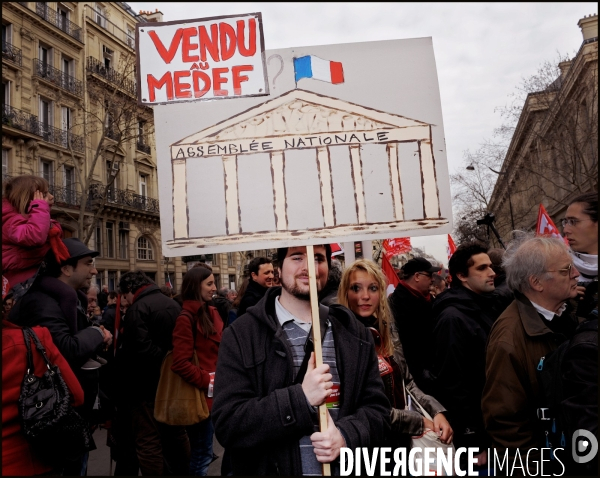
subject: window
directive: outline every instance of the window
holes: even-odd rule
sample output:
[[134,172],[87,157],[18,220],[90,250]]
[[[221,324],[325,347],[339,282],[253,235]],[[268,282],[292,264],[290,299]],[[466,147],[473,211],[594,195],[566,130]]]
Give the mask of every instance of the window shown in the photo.
[[144,197],[148,196],[147,195],[147,175],[143,174],[139,174],[139,194]]
[[51,187],[54,186],[54,175],[53,162],[49,161],[42,160],[41,163],[41,176],[48,181],[48,182]]
[[[39,48],[39,59],[40,63],[44,66],[52,66],[52,49],[40,43]],[[44,71],[38,72],[43,75]]]
[[228,253],[227,254],[227,259],[228,267],[233,267],[235,266],[234,253],[230,252]]
[[116,271],[108,271],[108,287],[109,291],[114,291],[116,286]]
[[138,124],[138,142],[143,144],[144,142],[145,144],[144,133],[144,123],[143,121],[139,121]]
[[229,276],[229,283],[228,287],[231,289],[235,289],[236,287],[236,276],[231,274]]
[[101,291],[104,284],[104,271],[98,270],[98,274],[95,277],[95,283]]
[[2,24],[2,43],[3,45],[7,43],[12,43],[12,25],[10,24]]
[[[107,200],[111,202],[116,202],[116,196],[117,178],[114,178],[114,180],[109,186],[109,182],[111,181],[118,171],[118,165],[116,162],[114,165],[112,161],[106,161],[106,173],[107,195]],[[116,170],[113,166],[116,166],[117,166]]]
[[99,251],[99,255],[102,256],[102,222],[103,221],[99,220],[96,225],[95,235],[94,240],[95,238],[95,248],[98,253]]
[[66,133],[61,136],[62,147],[68,148],[69,146],[68,141],[70,133],[72,113],[70,108],[62,106],[61,111],[61,121],[62,131]]
[[153,260],[153,252],[152,247],[150,241],[146,237],[142,236],[142,237],[138,238],[137,244],[138,248],[137,258],[140,260]]
[[65,189],[65,199],[68,204],[76,204],[76,194],[74,176],[74,168],[64,165],[63,168],[63,185]]
[[126,27],[127,33],[127,45],[132,48],[135,48],[135,32],[133,27],[128,24]]
[[221,288],[221,279],[220,274],[217,274],[213,273],[214,278],[215,282],[215,287],[216,285],[217,289]]
[[112,258],[115,256],[114,237],[114,222],[106,222],[106,237],[107,253],[106,257]]
[[129,231],[125,230],[119,230],[119,258],[122,259],[128,259],[128,251],[129,235]]
[[113,57],[114,53],[113,50],[105,46],[103,46],[103,53],[104,65],[107,69],[111,68],[112,60],[113,62]]
[[51,101],[44,98],[40,98],[39,110],[40,132],[41,136],[47,141],[50,141],[51,128],[53,124],[52,117],[52,105]]
[[11,104],[10,99],[10,81],[3,80],[2,83],[2,94],[3,104],[5,105],[9,105]]
[[96,23],[104,28],[106,28],[106,19],[105,15],[106,15],[104,7],[100,5],[96,4]]
[[2,178],[6,177],[9,173],[9,150],[3,147],[2,152]]
[[65,7],[59,4],[57,10],[57,15],[58,27],[62,30],[68,32],[70,27],[68,27],[70,16],[70,11]]

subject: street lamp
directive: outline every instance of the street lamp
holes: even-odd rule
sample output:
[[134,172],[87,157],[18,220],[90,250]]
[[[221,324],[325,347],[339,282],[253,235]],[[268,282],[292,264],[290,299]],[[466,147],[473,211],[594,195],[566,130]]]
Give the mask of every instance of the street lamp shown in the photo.
[[[509,202],[509,207],[511,222],[511,226],[513,232],[515,228],[512,203],[511,196],[510,184],[508,180],[507,172],[496,171],[492,167],[487,166],[489,170],[498,175],[503,176],[506,180],[507,190]],[[475,171],[475,167],[472,163],[465,168],[469,171]]]

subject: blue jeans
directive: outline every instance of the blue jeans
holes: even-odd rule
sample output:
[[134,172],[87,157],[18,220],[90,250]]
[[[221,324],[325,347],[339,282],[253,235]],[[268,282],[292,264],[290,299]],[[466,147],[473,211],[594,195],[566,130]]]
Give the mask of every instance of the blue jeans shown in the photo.
[[208,469],[213,457],[213,443],[214,429],[211,416],[198,424],[186,427],[189,439],[191,451],[190,460],[190,476],[206,476]]

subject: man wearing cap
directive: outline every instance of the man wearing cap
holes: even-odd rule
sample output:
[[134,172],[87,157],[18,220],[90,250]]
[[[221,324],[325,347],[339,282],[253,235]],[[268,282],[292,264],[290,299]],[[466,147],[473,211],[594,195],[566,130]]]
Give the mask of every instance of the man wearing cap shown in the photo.
[[[11,321],[19,325],[32,327],[37,325],[48,328],[55,344],[69,364],[79,381],[84,391],[84,405],[77,410],[84,419],[90,421],[97,395],[100,363],[95,360],[99,351],[111,344],[112,334],[102,327],[91,326],[87,318],[87,296],[81,289],[89,287],[93,276],[97,273],[93,260],[99,253],[90,249],[77,238],[68,238],[63,241],[68,253],[68,260],[62,254],[59,261],[54,251],[50,250],[45,258],[45,267],[27,293],[17,303],[10,313]],[[86,458],[82,463],[72,463],[65,469],[65,474],[74,473],[79,474],[86,466]],[[75,469],[70,469],[71,464]]]
[[485,431],[481,407],[481,397],[485,382],[485,357],[486,343],[493,323],[497,315],[493,307],[494,299],[491,294],[494,290],[494,281],[495,273],[485,247],[475,244],[459,246],[449,261],[449,270],[451,277],[451,288],[442,293],[433,303],[434,328],[432,340],[429,340],[428,352],[434,354],[434,362],[433,373],[436,377],[436,398],[448,409],[448,418],[455,432],[454,439],[456,447],[478,447],[480,452],[477,456],[480,467],[486,465],[487,455],[485,451],[491,442]]
[[[288,476],[321,474],[321,463],[333,463],[331,471],[335,474],[341,447],[358,448],[379,446],[390,427],[390,405],[385,395],[372,336],[349,310],[339,305],[320,308],[323,349],[323,365],[315,366],[311,337],[311,314],[306,246],[278,249],[281,266],[281,287],[271,287],[257,304],[224,331],[219,349],[212,414],[217,439],[230,452],[234,474],[250,476],[272,474]],[[317,289],[322,289],[326,282],[331,253],[329,246],[314,246]],[[317,406],[327,402],[328,427],[325,432],[318,432]]]
[[408,261],[402,269],[404,277],[389,298],[389,303],[394,316],[395,322],[404,351],[406,362],[415,382],[421,390],[428,394],[433,394],[433,382],[430,372],[432,365],[432,356],[430,348],[433,328],[432,299],[430,292],[432,281],[432,275],[440,270],[440,267],[434,267],[426,258],[418,257]]

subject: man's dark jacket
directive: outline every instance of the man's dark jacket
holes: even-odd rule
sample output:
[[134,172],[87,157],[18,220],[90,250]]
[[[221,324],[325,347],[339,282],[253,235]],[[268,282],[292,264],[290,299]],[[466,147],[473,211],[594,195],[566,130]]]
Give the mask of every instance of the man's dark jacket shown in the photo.
[[154,402],[160,376],[160,369],[164,358],[167,352],[172,349],[172,335],[176,320],[181,310],[179,304],[162,294],[158,286],[151,285],[142,291],[135,301],[128,309],[124,319],[122,336],[115,360],[115,366],[119,379],[121,399],[125,399],[130,403],[138,403],[142,401]]
[[251,278],[250,277],[248,285],[243,297],[240,302],[237,313],[238,318],[245,314],[247,309],[252,306],[256,305],[263,297],[269,288],[262,286]]
[[431,373],[433,362],[430,345],[432,340],[433,324],[432,302],[426,300],[424,296],[418,297],[401,284],[400,283],[389,297],[389,304],[393,314],[399,338],[403,348],[406,362],[415,382],[420,389],[428,394],[433,394],[433,380]]
[[461,286],[444,291],[433,303],[434,325],[433,337],[434,365],[433,371],[436,378],[436,398],[447,408],[449,420],[453,428],[456,447],[487,446],[489,438],[485,432],[481,407],[482,394],[485,383],[486,343],[495,318],[495,313],[490,306],[491,302],[490,296],[481,296]]
[[115,326],[116,310],[116,304],[112,304],[107,306],[107,307],[102,314],[101,326],[102,325],[114,335],[115,335],[114,324]]
[[[267,474],[302,475],[302,469],[299,446],[300,437],[313,433],[317,415],[309,404],[300,384],[293,384],[293,368],[292,355],[283,330],[275,314],[275,298],[281,294],[281,287],[272,287],[258,304],[237,320],[224,331],[220,347],[215,378],[215,396],[212,409],[212,414],[216,437],[223,446],[230,451],[235,475],[263,475]],[[341,386],[339,418],[336,423],[350,448],[379,446],[390,429],[390,408],[379,373],[377,359],[371,334],[348,310],[337,304],[328,309],[335,343],[337,365],[340,376]]]
[[55,278],[45,276],[38,279],[32,287],[17,303],[11,311],[11,321],[20,325],[31,327],[37,325],[48,328],[52,336],[53,342],[69,364],[79,381],[84,391],[84,404],[81,408],[82,415],[89,421],[96,396],[98,384],[98,370],[86,371],[80,368],[89,359],[95,357],[103,348],[103,333],[97,328],[91,327],[86,315],[87,305],[87,297],[83,292],[77,291],[70,286]]

